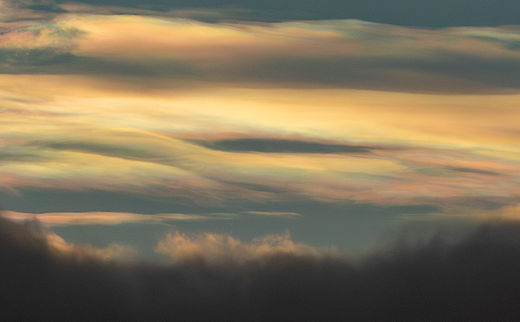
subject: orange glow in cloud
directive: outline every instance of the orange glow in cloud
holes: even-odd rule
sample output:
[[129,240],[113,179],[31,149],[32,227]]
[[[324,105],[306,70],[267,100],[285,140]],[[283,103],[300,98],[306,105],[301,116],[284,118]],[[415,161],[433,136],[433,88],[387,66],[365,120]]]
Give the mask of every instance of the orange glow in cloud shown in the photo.
[[[520,150],[518,126],[520,95],[506,88],[495,93],[416,93],[394,90],[354,89],[340,83],[310,83],[302,87],[281,86],[297,79],[299,74],[287,80],[267,77],[256,80],[254,76],[272,63],[284,64],[296,61],[302,64],[300,70],[338,59],[379,59],[396,58],[439,59],[434,54],[440,51],[486,59],[516,59],[519,53],[494,43],[484,47],[478,35],[510,41],[515,39],[508,28],[449,28],[438,30],[415,29],[354,21],[292,22],[256,24],[246,23],[205,23],[182,19],[163,19],[141,16],[68,14],[56,17],[49,24],[15,28],[0,37],[0,45],[15,62],[19,49],[38,66],[48,68],[47,72],[0,74],[0,135],[2,139],[0,172],[5,190],[14,191],[29,187],[81,190],[96,189],[145,194],[173,194],[206,202],[222,202],[233,197],[255,200],[281,199],[296,196],[319,200],[347,200],[385,204],[421,202],[425,200],[476,197],[518,199]],[[297,151],[270,153],[225,150],[198,143],[241,138],[302,141],[320,145],[359,145],[367,147],[363,153],[308,153]],[[424,70],[404,69],[397,74],[409,79],[429,77]],[[117,74],[134,66],[153,69],[151,74]],[[428,78],[433,87],[447,79],[459,83],[454,75]],[[171,73],[153,77],[154,67],[175,66]],[[73,62],[64,69],[52,69],[68,59]],[[116,64],[125,63],[106,76],[102,70],[111,68]],[[104,64],[102,69],[89,69],[94,62]],[[267,189],[257,190],[250,187],[256,183]],[[315,68],[316,77],[328,77]]]

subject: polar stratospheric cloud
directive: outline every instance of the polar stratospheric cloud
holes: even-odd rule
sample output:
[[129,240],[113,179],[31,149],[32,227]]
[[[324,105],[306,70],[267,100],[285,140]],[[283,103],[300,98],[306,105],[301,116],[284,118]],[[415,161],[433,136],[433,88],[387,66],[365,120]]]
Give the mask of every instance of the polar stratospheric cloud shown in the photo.
[[381,321],[520,320],[520,130],[520,6],[519,1],[421,0],[282,0],[150,0],[0,0],[0,259],[0,307],[11,320],[177,320],[230,321],[301,320]]

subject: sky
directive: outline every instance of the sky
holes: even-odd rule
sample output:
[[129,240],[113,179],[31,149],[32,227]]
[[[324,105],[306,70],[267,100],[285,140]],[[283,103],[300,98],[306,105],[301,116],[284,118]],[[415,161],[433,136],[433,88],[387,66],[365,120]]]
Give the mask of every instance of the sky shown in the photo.
[[[182,276],[195,258],[209,264],[220,286],[230,271],[262,284],[250,275],[252,262],[276,271],[273,257],[290,254],[287,268],[322,265],[324,271],[304,271],[296,276],[310,283],[307,290],[330,289],[315,281],[315,275],[331,273],[347,285],[359,273],[361,280],[381,277],[387,287],[397,282],[381,272],[428,258],[428,266],[445,246],[450,261],[488,238],[509,244],[520,216],[520,3],[513,0],[464,0],[440,1],[380,0],[268,1],[158,0],[154,1],[114,0],[0,0],[0,206],[6,219],[3,230],[28,236],[13,247],[40,254],[42,263],[63,261],[64,275],[82,265],[102,271],[116,264],[121,275],[131,275],[152,289],[161,278],[171,278],[164,265],[173,265]],[[403,259],[384,257],[402,251],[401,245],[386,251],[386,246],[407,237],[427,240]],[[344,260],[375,253],[360,268]],[[185,291],[195,298],[203,291],[218,295],[221,289],[190,289]],[[226,319],[242,319],[249,309],[232,317],[219,309],[213,313]],[[440,233],[450,241],[441,247],[429,238]],[[382,312],[401,320],[382,297]],[[457,262],[443,274],[456,274],[464,265]],[[112,274],[77,278],[115,280]],[[356,311],[352,316],[381,320],[381,316],[368,316]],[[267,294],[255,287],[251,299]],[[197,275],[193,283],[214,283]],[[284,274],[267,278],[273,285]],[[69,280],[52,280],[60,288]],[[409,269],[423,275],[421,265]],[[257,320],[274,318],[257,313]],[[111,318],[125,317],[119,310]],[[149,282],[156,269],[158,280]],[[488,222],[501,222],[489,229]]]

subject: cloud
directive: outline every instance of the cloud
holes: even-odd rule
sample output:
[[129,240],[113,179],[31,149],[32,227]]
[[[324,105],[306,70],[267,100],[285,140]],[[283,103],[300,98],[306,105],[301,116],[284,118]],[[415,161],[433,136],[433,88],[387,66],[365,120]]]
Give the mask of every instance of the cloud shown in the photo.
[[194,260],[202,260],[211,263],[240,263],[247,262],[273,255],[314,256],[320,255],[319,251],[305,244],[297,243],[292,241],[288,232],[282,235],[272,235],[253,239],[250,243],[246,243],[227,235],[207,233],[194,236],[189,236],[178,232],[173,234],[169,234],[157,244],[156,252],[169,256],[174,262],[180,262]]
[[80,142],[68,141],[48,143],[35,141],[30,144],[34,145],[59,150],[64,150],[85,152],[95,154],[110,156],[121,158],[143,160],[160,160],[165,158],[165,155],[160,152],[155,152],[145,149],[140,149],[140,147],[115,146],[106,142],[101,143],[93,142]]
[[373,147],[354,145],[328,144],[324,143],[282,139],[256,138],[239,138],[237,139],[227,139],[215,141],[189,140],[190,142],[212,149],[224,151],[239,152],[253,152],[276,153],[357,153],[369,153]]
[[65,256],[79,260],[91,260],[114,261],[114,260],[121,261],[127,261],[136,259],[138,255],[136,250],[129,246],[117,244],[112,244],[104,248],[96,248],[89,245],[81,245],[69,243],[56,234],[41,230],[49,247],[50,251],[60,256]]
[[520,257],[520,224],[511,222],[488,223],[469,232],[448,236],[440,234],[418,240],[404,239],[365,259],[353,260],[340,256],[316,256],[305,247],[302,252],[287,236],[272,236],[248,244],[225,236],[208,234],[192,237],[184,235],[169,235],[157,248],[175,256],[176,260],[173,264],[157,264],[133,262],[116,262],[85,254],[77,248],[55,246],[63,242],[50,241],[35,223],[15,223],[0,219],[0,279],[3,285],[0,295],[4,315],[25,320],[60,319],[161,320],[174,318],[185,320],[342,320],[370,321],[399,320],[517,320],[520,316],[515,300],[518,296]]
[[[519,51],[515,49],[520,39],[518,28],[512,26],[490,27],[458,27],[433,30],[403,27],[354,20],[291,21],[260,24],[248,22],[204,23],[193,20],[136,15],[64,15],[45,23],[38,22],[8,25],[0,36],[0,55],[3,73],[20,74],[28,73],[41,74],[89,75],[101,78],[110,77],[122,83],[135,84],[146,87],[216,87],[232,84],[239,87],[330,88],[348,88],[411,92],[446,93],[514,93],[520,88],[520,78],[513,70],[520,60]],[[163,35],[175,33],[174,39]]]
[[135,259],[137,255],[136,251],[132,248],[128,246],[119,244],[111,244],[105,248],[96,248],[89,245],[85,245],[69,243],[58,235],[45,229],[40,225],[40,221],[35,216],[31,218],[21,218],[19,213],[7,212],[0,217],[0,231],[2,232],[1,247],[4,247],[6,243],[11,242],[17,246],[28,246],[50,256],[63,257],[74,260],[81,261],[102,261],[125,260]]
[[117,212],[65,212],[43,213],[26,213],[11,211],[5,211],[4,216],[10,219],[22,221],[36,219],[43,224],[49,226],[92,225],[118,225],[124,223],[157,223],[171,221],[187,221],[198,220],[219,219],[226,218],[219,216],[207,216],[191,214],[174,213],[144,214]]
[[[247,206],[250,201],[295,200],[349,201],[376,204],[432,204],[442,206],[454,200],[518,200],[518,139],[519,95],[509,94],[516,89],[506,84],[514,74],[518,52],[509,47],[520,37],[516,27],[423,29],[398,27],[357,21],[306,21],[258,24],[233,22],[208,24],[191,20],[130,16],[63,15],[45,24],[33,21],[5,25],[0,42],[8,68],[0,78],[0,174],[2,189],[16,193],[28,188],[114,192],[145,196],[149,205],[157,195],[172,197],[185,208],[212,207],[239,212],[265,208]],[[103,204],[94,202],[91,210],[110,211],[117,207],[105,198]],[[445,91],[451,95],[390,92],[400,90],[412,91],[420,87],[426,91]],[[121,212],[151,213],[135,202]],[[382,88],[386,91],[352,90],[350,80],[366,88]],[[192,213],[174,205],[163,212]],[[481,85],[469,88],[461,77]],[[437,81],[422,83],[425,75]],[[72,205],[62,211],[81,211]],[[62,196],[53,206],[66,202]],[[480,95],[501,92],[509,95]],[[468,90],[473,95],[457,95]]]
[[149,7],[128,7],[103,4],[104,5],[89,4],[86,2],[72,2],[58,5],[60,9],[68,13],[81,14],[112,15],[137,15],[163,17],[170,17],[185,18],[208,22],[228,21],[237,20],[243,20],[236,17],[246,17],[252,13],[247,9],[236,8],[228,7],[224,8],[210,7],[186,7],[180,6],[176,8],[164,8],[161,10],[155,10]]
[[448,170],[456,171],[457,172],[478,174],[489,175],[500,175],[499,173],[492,171],[485,170],[481,169],[470,168],[462,167],[447,167]]
[[48,160],[49,158],[36,149],[21,149],[15,146],[13,147],[6,146],[8,147],[0,147],[0,161],[5,162],[38,162]]
[[246,214],[257,215],[264,216],[283,217],[297,217],[301,216],[301,214],[294,212],[273,211],[247,211]]

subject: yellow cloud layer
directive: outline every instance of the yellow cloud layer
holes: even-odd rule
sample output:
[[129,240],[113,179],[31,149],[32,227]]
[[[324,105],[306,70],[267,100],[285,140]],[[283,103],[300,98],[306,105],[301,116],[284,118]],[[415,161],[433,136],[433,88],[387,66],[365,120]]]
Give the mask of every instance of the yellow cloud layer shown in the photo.
[[[151,215],[119,212],[66,212],[44,213],[26,213],[11,211],[6,211],[3,216],[12,220],[22,221],[35,219],[47,226],[76,225],[115,225],[125,223],[133,223],[146,222],[150,223],[168,221],[181,221],[204,220],[211,219],[211,217],[192,214],[173,213],[169,214],[155,214]],[[226,218],[221,216],[218,218]]]
[[[493,66],[506,60],[513,66],[520,57],[513,45],[520,37],[511,27],[481,28],[414,29],[356,21],[307,21],[257,24],[249,23],[204,23],[183,19],[163,19],[133,15],[94,15],[68,14],[58,16],[44,24],[40,21],[8,23],[0,37],[0,67],[9,67],[12,74],[0,74],[0,178],[4,188],[14,193],[28,187],[80,190],[93,189],[190,198],[202,203],[221,203],[233,198],[260,201],[298,197],[331,201],[346,200],[387,204],[422,202],[426,200],[469,198],[515,200],[520,197],[520,133],[518,129],[520,96],[515,89],[515,78],[496,79]],[[193,142],[242,138],[303,141],[315,144],[364,145],[364,153],[272,153],[228,151]],[[436,90],[447,80],[457,88],[473,82],[486,89],[498,86],[502,94],[482,95],[473,89],[474,94],[431,94],[394,91],[349,89],[349,83],[336,82],[336,78],[363,77],[378,62],[384,65],[365,81],[383,80],[385,84],[425,82]],[[308,76],[306,87],[283,88]],[[483,77],[463,77],[458,74],[468,69]],[[477,65],[464,65],[460,57],[475,59]],[[448,56],[454,59],[456,65],[442,65]],[[361,71],[354,68],[363,60]],[[283,69],[294,62],[294,69]]]
[[[516,40],[520,37],[507,27],[497,28],[468,28],[462,27],[433,30],[374,24],[355,20],[331,21],[309,21],[253,24],[249,23],[224,23],[212,24],[183,19],[166,19],[147,16],[127,15],[66,15],[57,22],[63,28],[76,28],[85,32],[85,37],[78,38],[75,53],[82,55],[134,60],[176,58],[195,60],[210,58],[211,60],[246,59],[263,56],[270,56],[285,53],[294,57],[303,56],[324,56],[335,57],[356,54],[361,54],[376,57],[383,56],[406,57],[429,56],[440,48],[448,52],[489,56],[518,57],[518,53],[503,47],[498,43],[486,43],[487,46],[481,46],[486,39]],[[382,38],[392,39],[392,43],[380,42]]]
[[[488,197],[517,198],[520,154],[518,126],[520,95],[433,95],[351,90],[332,90],[244,89],[230,88],[135,92],[116,87],[95,85],[97,78],[69,76],[0,75],[0,129],[2,160],[0,174],[4,187],[10,189],[33,186],[72,189],[97,189],[127,191],[149,194],[176,194],[210,202],[237,196],[261,200],[284,197],[268,191],[253,191],[242,185],[259,184],[289,193],[322,200],[353,200],[384,203],[409,202],[431,198]],[[214,140],[241,137],[260,137],[367,145],[373,148],[369,154],[248,153],[217,151],[191,143],[188,139]]]

